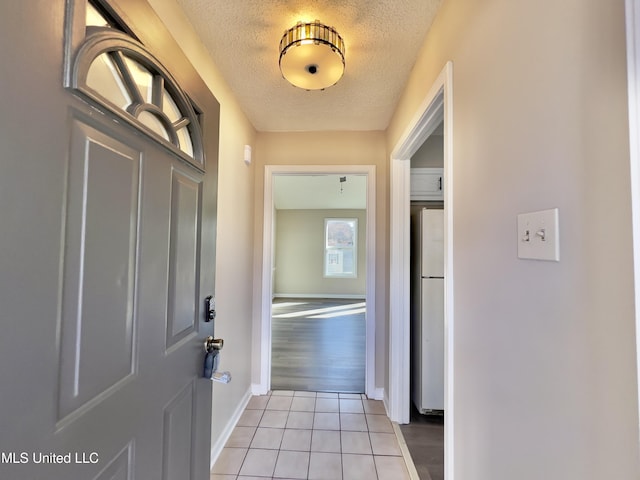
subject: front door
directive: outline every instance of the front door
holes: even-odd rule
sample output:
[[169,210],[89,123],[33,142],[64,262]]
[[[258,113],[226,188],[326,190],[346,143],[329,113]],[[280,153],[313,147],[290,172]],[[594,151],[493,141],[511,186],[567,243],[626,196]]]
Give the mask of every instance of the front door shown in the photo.
[[[74,60],[79,78],[73,77],[75,90],[62,89],[64,55],[63,42],[64,21],[75,11],[84,13],[84,3],[58,0],[35,7],[29,2],[5,2],[0,9],[2,32],[0,60],[6,68],[0,88],[2,127],[0,173],[0,313],[2,320],[0,359],[0,478],[15,479],[175,480],[208,478],[211,413],[211,383],[202,377],[204,337],[213,333],[212,323],[205,320],[204,299],[214,288],[216,159],[217,141],[203,147],[193,118],[181,118],[185,96],[156,58],[145,58],[145,48],[111,41],[99,60]],[[110,88],[101,73],[111,69],[124,100],[121,113],[110,111],[114,91],[91,94],[92,88]],[[199,116],[218,115],[204,105]],[[114,19],[118,9],[107,10],[109,22]],[[138,0],[135,8],[150,8]]]

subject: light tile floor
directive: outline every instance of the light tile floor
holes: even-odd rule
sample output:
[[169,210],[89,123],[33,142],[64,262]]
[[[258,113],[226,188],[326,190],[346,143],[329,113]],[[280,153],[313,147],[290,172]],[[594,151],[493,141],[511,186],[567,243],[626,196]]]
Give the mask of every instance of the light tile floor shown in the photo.
[[268,395],[252,397],[212,470],[211,480],[303,479],[322,480],[406,480],[410,478],[393,426],[387,417],[382,402],[367,399],[365,395],[287,391],[275,391]]

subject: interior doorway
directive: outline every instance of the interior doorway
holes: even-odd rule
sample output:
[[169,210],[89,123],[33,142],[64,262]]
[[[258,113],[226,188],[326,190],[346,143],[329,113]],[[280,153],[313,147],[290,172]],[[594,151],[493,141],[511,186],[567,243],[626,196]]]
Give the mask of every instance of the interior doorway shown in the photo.
[[280,175],[274,175],[274,212],[273,275],[271,390],[285,390],[350,393],[365,393],[366,247],[366,192],[367,176],[360,174]]
[[[430,478],[434,480],[444,480],[444,286],[444,247],[443,242],[444,220],[443,170],[444,166],[444,148],[443,123],[442,121],[410,158],[411,176],[410,202],[411,224],[410,267],[411,365],[411,399],[409,424],[399,425],[420,478]],[[436,117],[443,117],[440,112]]]
[[453,114],[452,92],[453,82],[453,64],[448,62],[417,110],[416,116],[407,126],[404,133],[394,147],[391,156],[391,223],[390,294],[389,347],[389,415],[391,420],[408,424],[410,417],[410,267],[410,170],[411,158],[441,122],[443,123],[444,179],[444,285],[445,294],[444,309],[444,339],[445,363],[444,382],[445,462],[444,469],[448,480],[453,479],[454,385],[454,322],[453,299],[454,294],[453,261],[453,160],[452,152]]
[[[276,290],[276,237],[278,217],[277,212],[277,187],[278,179],[291,178],[299,180],[304,177],[325,176],[333,176],[337,179],[344,177],[361,177],[364,182],[365,200],[364,229],[360,229],[360,234],[363,238],[364,254],[361,258],[364,270],[364,301],[366,308],[364,315],[364,393],[371,398],[377,398],[375,386],[375,236],[375,166],[367,165],[357,166],[326,166],[265,166],[265,177],[263,247],[263,296],[261,300],[262,312],[260,322],[261,343],[264,347],[260,353],[261,369],[259,391],[267,391],[272,389],[273,351],[273,303],[275,294],[289,296],[290,303],[298,299],[288,291],[279,282]],[[321,265],[323,279],[328,274],[326,265]],[[332,290],[332,295],[339,298],[341,292]],[[357,310],[362,307],[354,308],[348,307],[344,311]],[[349,188],[345,183],[342,187],[343,193]],[[316,358],[315,362],[322,362],[323,358]],[[326,259],[326,251],[322,257]],[[318,292],[321,296],[326,292]],[[338,311],[343,307],[337,306]],[[334,336],[340,334],[332,332]]]

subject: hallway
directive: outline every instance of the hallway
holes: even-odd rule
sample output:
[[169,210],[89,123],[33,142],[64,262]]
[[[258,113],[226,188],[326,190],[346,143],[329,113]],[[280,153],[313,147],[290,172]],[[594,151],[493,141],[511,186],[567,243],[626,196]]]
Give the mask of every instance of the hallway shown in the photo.
[[211,480],[246,480],[260,478],[362,480],[409,480],[409,474],[393,425],[386,416],[382,401],[368,400],[364,395],[292,391],[275,391],[268,395],[252,397],[212,470]]

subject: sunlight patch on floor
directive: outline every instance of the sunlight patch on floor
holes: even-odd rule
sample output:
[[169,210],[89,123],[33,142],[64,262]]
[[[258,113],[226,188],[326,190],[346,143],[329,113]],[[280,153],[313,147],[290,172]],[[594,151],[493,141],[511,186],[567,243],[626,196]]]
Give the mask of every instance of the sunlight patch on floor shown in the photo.
[[314,319],[327,318],[333,318],[342,316],[346,316],[358,314],[367,312],[364,306],[363,308],[352,309],[348,310],[344,310],[335,312],[327,313],[319,315],[310,316],[308,317]]
[[360,303],[356,303],[324,308],[308,310],[302,310],[294,312],[283,314],[273,315],[273,318],[289,318],[304,317],[312,315],[319,315],[326,314],[330,312],[337,312],[347,310],[351,310],[356,308],[365,307],[366,303],[361,301]]

